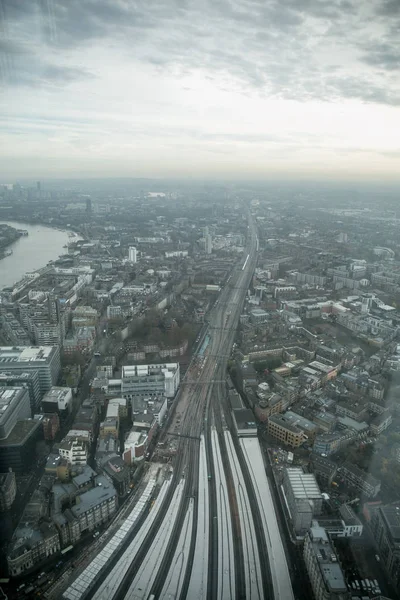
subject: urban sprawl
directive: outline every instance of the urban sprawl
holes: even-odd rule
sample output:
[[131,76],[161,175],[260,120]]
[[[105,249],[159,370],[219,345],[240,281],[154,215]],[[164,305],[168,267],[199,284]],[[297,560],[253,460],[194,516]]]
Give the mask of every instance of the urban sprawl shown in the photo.
[[[112,598],[256,598],[336,600],[383,597],[395,599],[400,595],[400,227],[391,198],[334,193],[269,188],[143,182],[66,186],[9,184],[0,186],[0,220],[44,225],[70,232],[64,254],[0,292],[0,493],[3,593],[10,598],[37,597],[68,600]],[[30,241],[22,229],[4,228],[3,248]]]

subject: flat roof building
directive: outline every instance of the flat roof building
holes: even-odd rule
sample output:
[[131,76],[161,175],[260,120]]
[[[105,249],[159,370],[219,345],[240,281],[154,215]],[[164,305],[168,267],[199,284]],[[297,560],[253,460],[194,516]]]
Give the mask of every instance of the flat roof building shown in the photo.
[[31,417],[40,410],[41,393],[40,388],[38,371],[33,370],[29,371],[20,370],[16,369],[15,371],[0,371],[0,387],[26,387],[28,390],[30,400],[31,412]]
[[268,318],[268,313],[262,309],[255,309],[250,312],[250,319],[253,324],[262,323],[267,322],[269,317]]
[[381,558],[381,564],[386,571],[390,579],[398,594],[400,595],[400,574],[399,570],[400,560],[400,503],[393,504],[379,507],[372,512],[371,528],[378,551]]
[[308,439],[313,439],[315,436],[318,429],[317,425],[311,421],[300,415],[291,411],[287,411],[282,415],[287,422],[298,427],[306,434]]
[[238,436],[241,437],[251,437],[257,435],[257,428],[254,417],[253,410],[241,408],[232,411],[232,413]]
[[140,399],[147,398],[151,399],[158,398],[173,398],[178,390],[180,379],[180,372],[179,363],[166,363],[162,364],[122,366],[121,395],[132,401],[132,406],[134,409],[134,402],[136,398]]
[[4,347],[0,347],[0,370],[10,372],[23,369],[26,372],[34,370],[38,371],[40,390],[42,394],[49,390],[51,386],[56,384],[60,373],[60,351],[58,346],[24,346]]
[[117,492],[119,497],[125,496],[129,489],[130,479],[130,471],[129,467],[120,456],[114,455],[104,462],[102,467],[103,471],[111,480]]
[[369,473],[366,472],[350,462],[345,462],[340,468],[340,474],[348,485],[363,493],[368,498],[374,497],[379,493],[381,485],[380,481]]
[[0,439],[7,438],[13,428],[18,421],[26,418],[30,418],[31,414],[29,394],[27,389],[23,387],[4,387],[0,389]]
[[59,449],[59,453],[61,457],[66,459],[70,465],[74,466],[79,465],[86,465],[87,461],[87,449],[86,444],[78,439],[69,438],[63,440],[60,444]]
[[350,600],[351,596],[347,588],[343,573],[335,551],[324,528],[317,526],[313,526],[305,537],[303,556],[313,591],[315,600]]
[[13,503],[16,496],[16,480],[14,472],[10,470],[9,472],[5,473],[0,473],[0,512],[6,511],[10,509]]
[[42,422],[32,419],[18,420],[6,439],[0,440],[0,471],[6,472],[11,467],[16,473],[20,473],[28,471],[36,457],[36,442],[43,438]]
[[284,474],[283,487],[293,526],[296,535],[303,535],[307,532],[311,525],[313,517],[321,515],[323,498],[314,475],[309,473],[304,473],[302,469],[297,467],[289,467],[284,470]]
[[46,393],[42,399],[42,406],[43,412],[54,412],[63,413],[71,411],[72,395],[72,390],[68,387],[64,387],[52,386]]
[[297,448],[309,439],[303,429],[285,419],[284,415],[277,414],[269,417],[267,422],[268,430],[268,434],[275,438],[280,442],[293,448]]

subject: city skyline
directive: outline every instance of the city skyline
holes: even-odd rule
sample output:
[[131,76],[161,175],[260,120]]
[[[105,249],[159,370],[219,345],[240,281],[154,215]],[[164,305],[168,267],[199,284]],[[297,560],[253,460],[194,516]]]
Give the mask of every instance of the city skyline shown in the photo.
[[80,1],[19,4],[9,0],[0,1],[3,36],[1,42],[1,178],[8,180],[25,177],[46,178],[69,177],[125,177],[304,178],[335,180],[371,180],[398,181],[400,149],[397,133],[400,126],[399,42],[400,4],[391,0],[369,2],[293,0],[284,4],[262,1],[197,3],[160,1],[140,5],[120,0]]

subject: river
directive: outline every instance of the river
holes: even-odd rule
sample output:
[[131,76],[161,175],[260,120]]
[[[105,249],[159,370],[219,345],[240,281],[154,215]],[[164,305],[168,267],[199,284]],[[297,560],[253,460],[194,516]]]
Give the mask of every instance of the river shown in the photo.
[[0,260],[0,290],[4,288],[12,285],[23,278],[27,272],[33,271],[45,266],[50,260],[55,260],[62,254],[68,251],[63,247],[69,242],[68,232],[38,225],[33,225],[10,221],[0,221],[14,228],[27,230],[29,235],[23,236],[7,248],[12,250],[13,254]]

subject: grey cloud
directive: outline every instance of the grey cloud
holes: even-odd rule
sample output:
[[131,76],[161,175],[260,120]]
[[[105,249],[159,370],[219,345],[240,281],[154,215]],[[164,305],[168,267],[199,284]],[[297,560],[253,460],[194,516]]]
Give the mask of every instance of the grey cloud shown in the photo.
[[380,0],[377,7],[376,12],[377,15],[386,17],[389,16],[389,17],[399,15],[400,17],[400,4],[398,0]]
[[370,50],[362,56],[362,61],[372,66],[390,70],[395,70],[400,68],[400,47],[386,43],[373,45]]
[[0,39],[0,56],[9,55],[21,55],[29,53],[29,46],[19,43],[13,40],[5,39]]
[[[395,6],[400,6],[400,0],[376,0],[372,10],[378,11],[387,31],[384,43],[359,46],[355,34],[363,37],[363,27],[370,26],[358,10],[370,3],[366,0],[216,0],[57,0],[0,0],[4,22],[11,25],[17,19],[29,30],[32,26],[32,13],[39,15],[42,24],[41,42],[57,52],[72,48],[80,48],[106,40],[125,49],[127,59],[132,56],[161,70],[172,68],[181,75],[200,68],[215,76],[216,81],[226,75],[237,80],[245,93],[256,93],[306,101],[310,98],[319,98],[327,101],[340,98],[359,98],[369,102],[398,105],[398,92],[378,74],[379,69],[389,72],[399,67],[399,48],[393,29],[393,19],[385,19],[385,15],[396,14]],[[347,65],[338,65],[335,56],[335,79],[329,65],[322,66],[318,61],[318,50],[313,47],[321,36],[331,44],[340,46],[344,40],[359,56],[364,69],[370,69],[371,78],[364,86],[357,77],[349,78],[345,73]],[[60,74],[47,58],[37,57],[38,65],[31,64],[32,80],[40,82],[48,79],[58,84],[87,76],[84,70],[60,67]],[[10,46],[5,52],[8,61],[19,67],[18,46]],[[319,29],[309,17],[324,21]],[[19,78],[28,83],[29,78],[21,74]],[[22,8],[28,4],[26,15]]]
[[27,49],[22,46],[15,45],[10,48],[10,44],[4,42],[0,44],[0,65],[1,69],[0,74],[0,83],[4,86],[10,85],[34,87],[63,86],[77,80],[87,79],[93,77],[91,73],[85,69],[77,68],[51,62],[46,56],[40,56],[28,53]]
[[400,106],[400,93],[392,92],[385,88],[371,83],[368,79],[364,79],[357,77],[332,77],[327,80],[328,88],[331,94],[336,94],[336,97],[343,97],[351,99],[359,99],[368,102],[391,105],[392,106]]

